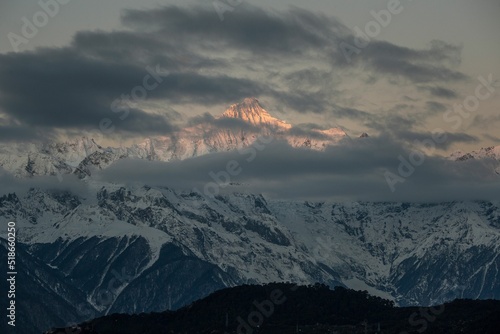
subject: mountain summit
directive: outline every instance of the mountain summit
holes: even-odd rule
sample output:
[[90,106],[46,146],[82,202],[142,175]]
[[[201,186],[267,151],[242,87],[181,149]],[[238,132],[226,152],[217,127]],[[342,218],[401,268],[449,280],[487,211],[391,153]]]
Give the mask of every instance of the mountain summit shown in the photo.
[[274,127],[281,129],[289,129],[293,126],[272,116],[265,110],[257,99],[252,97],[253,98],[245,98],[242,102],[232,105],[223,113],[221,117],[231,118],[235,118],[240,119],[251,124],[255,126],[259,126],[266,125]]

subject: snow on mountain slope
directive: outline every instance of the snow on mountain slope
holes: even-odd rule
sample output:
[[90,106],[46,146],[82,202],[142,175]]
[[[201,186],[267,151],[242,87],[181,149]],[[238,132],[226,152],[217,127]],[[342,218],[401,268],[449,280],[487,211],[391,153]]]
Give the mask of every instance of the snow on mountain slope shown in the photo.
[[313,130],[311,135],[295,135],[290,132],[292,125],[271,116],[255,98],[248,98],[238,104],[231,105],[217,120],[235,119],[241,122],[225,126],[223,122],[217,125],[207,122],[184,128],[170,135],[148,138],[141,142],[127,147],[101,147],[94,139],[84,138],[63,143],[6,145],[0,147],[0,166],[18,177],[27,177],[39,175],[53,175],[75,173],[83,178],[91,174],[93,169],[102,169],[107,167],[117,160],[127,158],[134,158],[163,161],[181,160],[215,152],[222,152],[239,149],[250,146],[261,136],[270,136],[287,141],[292,147],[307,147],[312,149],[323,150],[328,146],[337,144],[347,137],[343,130],[335,128],[326,130]]
[[500,146],[491,146],[493,147],[481,148],[481,149],[477,151],[473,151],[469,153],[465,153],[461,151],[454,152],[451,156],[451,158],[458,161],[462,161],[470,159],[486,159],[488,158],[500,161]]
[[279,130],[288,130],[293,126],[287,123],[272,116],[262,107],[257,99],[253,98],[246,98],[240,103],[231,105],[222,115],[221,118],[231,118],[240,119],[246,122],[255,126],[260,126],[265,125],[273,127]]
[[500,146],[491,146],[493,147],[482,148],[477,151],[473,151],[469,153],[465,153],[461,151],[457,151],[450,155],[451,160],[460,162],[472,160],[482,160],[490,164],[492,168],[496,174],[500,175]]
[[347,277],[362,281],[370,286],[391,292],[396,299],[403,303],[431,304],[455,297],[463,297],[462,293],[475,298],[492,298],[500,293],[500,288],[496,266],[500,264],[498,257],[500,250],[500,237],[498,204],[486,203],[447,203],[432,205],[417,205],[391,203],[315,204],[307,204],[300,207],[299,211],[286,209],[288,203],[280,203],[281,210],[284,214],[280,220],[308,246],[309,252],[319,255],[318,260],[338,272],[345,269]]
[[[132,189],[102,184],[90,198],[82,199],[68,193],[52,193],[33,190],[22,198],[12,195],[0,198],[0,216],[17,221],[19,232],[19,242],[30,246],[33,255],[70,276],[85,275],[73,283],[88,294],[88,299],[94,307],[102,312],[156,310],[201,296],[220,286],[281,281],[304,283],[323,282],[332,285],[364,287],[373,293],[396,300],[399,304],[432,304],[460,297],[479,298],[500,298],[500,282],[497,269],[500,265],[500,203],[481,202],[432,204],[384,203],[317,203],[268,200],[260,195],[234,194],[209,198],[196,193],[178,193],[170,189],[157,189],[146,187]],[[173,266],[182,266],[186,260],[192,268],[192,274],[197,277],[208,270],[210,279],[201,285],[195,294],[186,292],[169,273]],[[119,285],[112,303],[101,306],[96,301],[98,292],[110,279],[110,267],[119,272],[125,267],[133,281]],[[160,284],[171,286],[177,301],[143,298],[128,305],[135,296],[152,294]],[[95,261],[94,247],[102,247],[102,255],[89,279],[80,267],[83,259]],[[173,257],[165,252],[166,247],[177,255]]]
[[[39,334],[57,324],[61,325],[80,322],[83,318],[78,309],[89,311],[89,315],[96,311],[86,300],[86,295],[67,280],[62,278],[60,271],[52,268],[37,258],[32,256],[28,253],[26,245],[19,244],[16,248],[16,270],[18,274],[16,278],[16,315],[24,320],[16,322],[15,333],[32,334]],[[7,243],[0,237],[0,256],[7,258],[8,252]],[[0,325],[0,332],[5,333],[13,332],[11,327],[5,322]],[[9,290],[7,280],[1,280],[0,287],[4,292]],[[7,308],[7,298],[3,298],[0,303]]]
[[83,137],[79,139],[70,141],[64,143],[20,144],[10,144],[0,146],[0,165],[6,170],[11,172],[18,177],[27,177],[39,175],[55,175],[59,173],[63,174],[72,172],[79,163],[88,156],[102,149],[93,139]]

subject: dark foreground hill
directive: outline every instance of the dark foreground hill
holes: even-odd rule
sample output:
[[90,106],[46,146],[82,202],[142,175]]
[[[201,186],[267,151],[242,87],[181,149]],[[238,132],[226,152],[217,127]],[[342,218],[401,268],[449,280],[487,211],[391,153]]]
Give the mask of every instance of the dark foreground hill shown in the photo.
[[394,306],[392,302],[376,297],[371,296],[366,292],[356,291],[338,287],[333,290],[324,285],[303,286],[281,283],[276,283],[263,286],[249,285],[226,289],[216,292],[205,298],[176,311],[134,315],[115,314],[99,318],[72,328],[54,330],[49,333],[135,334],[182,333],[196,334],[237,333],[247,334],[328,333],[395,333],[402,334],[415,333],[440,333],[496,334],[500,333],[500,301],[492,300],[458,300],[442,305],[429,308],[409,307],[399,308]]

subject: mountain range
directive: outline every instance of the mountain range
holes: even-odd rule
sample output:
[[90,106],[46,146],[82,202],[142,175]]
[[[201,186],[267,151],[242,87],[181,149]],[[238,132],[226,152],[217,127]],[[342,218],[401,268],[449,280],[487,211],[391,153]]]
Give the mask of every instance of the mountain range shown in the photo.
[[[413,203],[301,201],[272,199],[259,194],[228,193],[212,196],[197,192],[144,185],[128,186],[96,180],[90,177],[94,170],[107,168],[120,159],[137,158],[155,161],[176,161],[216,152],[225,152],[249,146],[261,136],[277,137],[293,146],[319,150],[351,140],[342,129],[299,129],[270,115],[255,98],[232,106],[219,117],[202,119],[168,136],[152,138],[129,147],[104,147],[91,138],[59,143],[9,145],[0,147],[0,165],[8,172],[20,178],[53,175],[76,174],[87,187],[86,193],[68,190],[33,189],[0,197],[0,215],[4,221],[15,221],[18,229],[18,299],[24,301],[18,309],[22,333],[33,333],[114,313],[135,313],[174,310],[226,287],[274,282],[291,282],[301,284],[321,283],[363,290],[401,305],[433,305],[459,298],[500,299],[500,258],[500,201]],[[450,156],[451,160],[486,159],[499,162],[500,146],[465,154],[460,152]],[[4,228],[0,234],[0,245],[5,246]],[[6,256],[6,248],[0,247],[1,256]],[[370,140],[363,134],[359,140]],[[0,287],[7,288],[3,280]]]
[[[271,200],[255,195],[235,194],[211,198],[198,193],[179,193],[173,190],[144,187],[129,189],[115,185],[96,185],[94,194],[85,198],[70,193],[33,190],[21,197],[13,194],[0,198],[0,214],[4,219],[16,221],[18,228],[19,285],[24,288],[18,293],[27,313],[25,324],[39,330],[85,320],[109,313],[137,313],[176,309],[221,288],[253,283],[290,282],[309,284],[317,282],[367,291],[402,305],[430,305],[459,298],[500,299],[499,271],[500,263],[500,203],[487,202],[426,204],[394,203],[356,203],[298,202]],[[37,290],[37,298],[32,297],[32,290]]]
[[202,119],[198,122],[174,132],[170,135],[150,138],[128,147],[103,147],[93,138],[84,137],[63,142],[54,142],[39,144],[12,144],[0,146],[0,167],[18,177],[25,177],[43,175],[53,175],[75,173],[82,177],[89,176],[92,168],[103,169],[119,159],[130,158],[145,159],[155,161],[170,161],[181,160],[211,153],[229,151],[249,147],[258,137],[269,136],[286,141],[293,147],[306,147],[318,150],[324,149],[329,145],[335,145],[347,138],[347,134],[340,128],[322,129],[315,128],[306,130],[292,127],[292,125],[271,116],[255,98],[248,98],[239,103],[231,106],[217,118]]
[[[95,138],[85,137],[59,142],[0,144],[0,167],[16,177],[29,177],[33,176],[75,174],[82,178],[89,177],[94,169],[101,170],[121,159],[131,158],[165,162],[182,160],[212,153],[232,151],[250,146],[260,137],[271,137],[276,140],[284,141],[294,148],[308,148],[316,150],[323,150],[329,146],[342,144],[353,139],[340,127],[324,129],[316,127],[306,128],[295,126],[271,116],[255,98],[246,98],[240,103],[232,105],[218,117],[201,117],[192,124],[165,136],[151,137],[130,146],[106,147]],[[473,159],[491,160],[494,164],[493,169],[500,175],[500,146],[490,147],[467,153],[460,151],[454,152],[449,158],[456,161],[465,161]],[[358,138],[369,138],[368,134],[364,133]]]

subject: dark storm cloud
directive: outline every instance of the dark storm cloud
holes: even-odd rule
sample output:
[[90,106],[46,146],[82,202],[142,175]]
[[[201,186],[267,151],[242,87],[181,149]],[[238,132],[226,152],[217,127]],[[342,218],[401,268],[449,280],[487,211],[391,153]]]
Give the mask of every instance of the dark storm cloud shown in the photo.
[[433,140],[434,134],[430,132],[399,131],[395,131],[394,135],[397,139],[412,143],[416,141],[421,142],[432,140],[437,149],[442,150],[446,150],[454,144],[459,143],[474,143],[479,142],[479,139],[473,136],[469,135],[465,133],[443,133],[439,136],[445,136],[446,140],[440,143],[438,143]]
[[[30,53],[0,55],[0,107],[6,114],[27,126],[39,126],[49,128],[69,128],[92,129],[98,128],[101,120],[106,117],[113,121],[117,132],[129,132],[141,135],[164,134],[176,129],[165,116],[155,115],[145,112],[129,102],[117,104],[126,106],[129,112],[125,118],[123,112],[113,112],[113,102],[117,100],[123,101],[121,95],[128,95],[128,100],[134,102],[132,92],[135,87],[143,86],[145,76],[150,76],[147,84],[155,84],[154,79],[145,67],[133,64],[116,63],[88,58],[72,49],[48,49]],[[166,73],[161,75],[156,88],[147,92],[146,99],[168,99],[174,102],[184,102],[206,104],[215,104],[224,102],[228,99],[236,101],[248,96],[261,94],[265,87],[260,87],[250,80],[234,78],[224,75],[208,77],[195,73]]]
[[374,120],[374,115],[365,111],[353,108],[348,108],[339,106],[335,106],[334,110],[332,112],[334,116],[342,118],[346,118],[355,120],[364,121]]
[[448,69],[448,68],[431,65],[417,64],[398,59],[391,60],[386,58],[374,58],[369,60],[370,63],[376,71],[382,74],[389,75],[399,76],[415,83],[442,81],[447,81],[454,82],[465,79],[465,75],[459,72]]
[[[192,40],[204,42],[210,42],[210,49],[214,44],[221,43],[231,48],[248,50],[254,53],[270,52],[277,53],[284,52],[288,56],[295,56],[311,50],[323,51],[327,54],[333,50],[340,63],[343,59],[343,54],[338,46],[339,42],[353,37],[352,32],[335,18],[293,7],[288,12],[279,12],[264,10],[246,4],[226,17],[223,23],[214,19],[214,9],[197,7],[185,8],[171,6],[151,11],[132,10],[126,11],[122,18],[123,24],[152,33],[155,32],[165,37],[175,37],[187,43]],[[384,66],[383,59],[399,62],[414,71],[407,75],[420,74],[415,80],[422,80],[427,76],[458,78],[464,78],[462,73],[441,71],[445,65],[455,66],[460,64],[461,47],[434,40],[428,49],[419,50],[397,46],[388,42],[372,41],[362,52],[362,58],[376,66]],[[311,71],[306,69],[295,73],[306,78],[310,77]],[[433,75],[429,74],[428,70],[439,70]],[[391,70],[400,74],[401,68]]]
[[[371,41],[364,49],[360,50],[359,54],[353,56],[354,64],[362,63],[367,65],[373,70],[382,75],[392,76],[396,78],[403,78],[414,83],[443,82],[453,82],[466,79],[467,78],[462,72],[452,69],[461,63],[461,47],[452,45],[441,41],[433,41],[428,49],[418,50],[399,46],[383,41]],[[337,64],[341,65],[345,65],[349,64],[344,54],[337,53],[334,58]]]
[[407,101],[414,102],[416,102],[420,99],[410,97],[405,95],[404,97],[403,95],[403,99]]
[[227,59],[205,57],[204,55],[189,51],[187,47],[183,45],[174,39],[167,39],[157,35],[144,32],[128,31],[117,31],[113,32],[95,31],[83,31],[76,34],[71,45],[80,55],[84,55],[104,61],[108,61],[122,63],[128,63],[131,61],[144,64],[158,64],[164,69],[170,71],[176,71],[188,69],[193,70],[201,68],[223,67],[228,65]]
[[[209,171],[217,172],[225,169],[228,161],[237,160],[243,170],[237,180],[243,182],[253,179],[274,180],[279,183],[300,174],[307,175],[327,176],[337,174],[369,174],[375,169],[383,166],[386,161],[398,158],[393,156],[400,148],[383,139],[375,145],[371,143],[361,143],[356,146],[341,146],[332,148],[325,152],[320,152],[308,149],[294,149],[282,142],[275,142],[265,145],[264,149],[258,152],[253,161],[248,161],[252,156],[249,151],[231,152],[212,154],[182,161],[167,163],[138,160],[124,160],[118,162],[110,168],[99,173],[95,176],[99,179],[113,182],[127,179],[131,182],[136,182],[150,184],[169,184],[179,182],[179,185],[187,180],[196,184],[210,181]],[[370,150],[381,142],[385,143],[387,148]],[[152,173],[144,173],[139,172],[148,168]]]
[[452,99],[458,98],[458,94],[453,90],[442,87],[437,86],[433,87],[429,87],[422,87],[419,89],[425,90],[430,92],[433,96],[441,98]]
[[[399,156],[408,157],[412,152],[386,137],[353,140],[347,144],[329,148],[323,152],[301,149],[294,149],[284,143],[276,142],[267,145],[254,156],[247,151],[219,153],[172,163],[153,162],[140,160],[126,160],[120,161],[106,170],[98,172],[95,176],[99,180],[131,184],[147,184],[151,186],[165,186],[188,191],[195,189],[204,193],[206,184],[218,182],[218,191],[245,191],[283,198],[300,199],[332,199],[382,201],[436,201],[490,199],[496,198],[500,187],[500,180],[487,164],[477,161],[459,163],[435,157],[426,157],[424,163],[415,168],[414,173],[398,184],[395,193],[391,192],[385,177],[386,170],[396,174],[400,163]],[[227,178],[228,161],[237,161],[238,173]],[[212,194],[213,190],[208,190],[207,194]]]
[[483,134],[483,137],[496,143],[500,143],[500,137],[496,137],[488,134]]
[[0,142],[13,142],[36,141],[45,140],[51,137],[50,135],[32,127],[21,126],[17,125],[10,125],[0,124]]
[[281,103],[285,106],[294,110],[301,113],[307,113],[311,112],[316,113],[323,113],[329,108],[331,104],[328,99],[328,95],[324,92],[320,91],[314,92],[299,90],[293,90],[288,92],[274,92],[273,96]]
[[[212,48],[217,45],[238,50],[245,50],[255,55],[265,54],[271,57],[278,55],[287,58],[314,53],[318,61],[333,59],[337,66],[346,67],[348,63],[342,50],[339,46],[341,42],[354,39],[353,33],[344,25],[334,18],[300,9],[294,8],[287,12],[279,12],[265,11],[246,4],[245,6],[227,16],[224,22],[214,21],[213,9],[168,7],[160,10],[144,11],[127,11],[123,17],[123,22],[135,28],[139,27],[148,31],[152,30],[165,35],[180,38],[185,41],[195,43],[201,48]],[[371,41],[355,58],[357,63],[364,63],[378,74],[405,78],[415,83],[456,81],[465,79],[466,75],[454,69],[461,61],[461,47],[440,41],[431,41],[429,48],[421,50],[402,47],[384,41]],[[284,81],[290,81],[293,88],[298,78],[313,82],[322,81],[324,77],[308,69],[303,69],[292,75],[285,75]]]
[[208,113],[204,113],[204,114],[190,118],[187,123],[188,126],[192,126],[203,125],[203,126],[208,125],[213,128],[219,129],[230,130],[242,130],[258,132],[262,129],[256,127],[251,124],[240,119],[225,117],[216,118],[212,115]]
[[[0,109],[11,117],[28,126],[37,126],[51,128],[75,128],[86,129],[99,127],[99,122],[104,118],[116,119],[124,114],[113,113],[111,103],[124,94],[130,94],[133,88],[143,84],[143,79],[148,73],[144,67],[96,61],[82,56],[70,49],[43,49],[36,52],[0,55]],[[162,133],[171,131],[172,127],[164,117],[149,114],[139,109],[129,106],[129,115],[120,121],[119,131],[133,132]]]
[[327,129],[316,124],[308,123],[301,123],[303,124],[294,125],[291,129],[287,130],[290,135],[299,136],[310,138],[318,140],[328,140],[328,136],[325,135],[318,131],[325,130]]
[[391,133],[395,131],[405,130],[409,130],[413,128],[421,122],[414,116],[398,114],[399,113],[389,113],[391,114],[376,115],[364,123],[367,127],[377,130],[381,133]]
[[116,62],[126,63],[131,59],[136,59],[140,57],[150,56],[157,54],[161,54],[166,51],[171,52],[175,48],[168,43],[148,34],[141,34],[136,32],[122,31],[113,32],[97,31],[82,31],[75,35],[71,45],[79,54],[93,57],[104,60],[113,60]]
[[[211,53],[215,50],[232,50],[238,54],[233,61],[251,71],[255,71],[255,64],[263,61],[270,62],[270,68],[281,68],[280,63],[285,59],[299,59],[304,56],[310,56],[312,51],[321,63],[330,56],[322,50],[328,46],[333,47],[338,41],[338,37],[348,34],[348,29],[334,18],[292,7],[288,12],[267,11],[248,5],[244,5],[236,12],[232,12],[222,23],[216,18],[213,8],[206,9],[201,7],[183,8],[172,6],[159,10],[145,11],[126,11],[121,21],[128,26],[167,38],[182,40],[182,47],[188,45],[199,53]],[[264,87],[266,80],[256,82],[262,87],[261,91],[249,95],[266,95],[274,98],[285,106],[299,112],[310,112],[321,113],[330,106],[328,101],[333,95],[329,87],[333,81],[330,72],[311,67],[286,74],[276,74],[284,89]],[[229,96],[226,101],[237,101]]]
[[441,103],[434,101],[427,101],[426,104],[427,110],[432,114],[433,114],[446,111],[448,109],[447,106]]
[[471,127],[486,128],[495,127],[497,123],[500,123],[500,115],[487,115],[485,116],[481,115],[477,115],[475,116],[474,116],[473,120],[470,126]]
[[422,125],[422,117],[419,115],[406,115],[401,112],[403,111],[413,109],[412,105],[402,104],[398,104],[388,111],[375,113],[370,113],[359,109],[344,107],[337,105],[335,105],[331,113],[335,119],[348,119],[353,120],[367,127],[387,135],[403,129],[409,130],[418,125]]
[[318,87],[322,88],[332,84],[332,73],[322,70],[315,68],[307,68],[284,75],[283,78],[287,85],[289,87],[293,89],[301,89],[320,86]]
[[164,82],[161,88],[157,89],[159,95],[176,103],[197,103],[203,105],[213,105],[227,102],[228,101],[238,101],[250,96],[257,96],[269,92],[274,91],[265,84],[260,84],[252,80],[233,77],[225,75],[218,75],[208,76],[195,73],[172,73],[164,78]]
[[287,12],[277,12],[261,9],[244,3],[237,11],[232,12],[222,23],[217,17],[212,7],[206,8],[198,7],[184,8],[172,6],[157,10],[144,11],[138,10],[127,10],[121,19],[123,23],[134,28],[146,31],[155,31],[166,38],[175,38],[186,43],[198,40],[199,46],[212,48],[214,44],[221,44],[232,48],[248,50],[254,54],[267,53],[283,53],[287,55],[296,55],[314,49],[320,50],[336,41],[337,37],[348,33],[347,28],[334,18],[293,7]]
[[[151,10],[125,10],[122,21],[128,30],[108,32],[98,31],[77,33],[69,47],[40,49],[30,52],[0,55],[0,111],[25,127],[35,125],[48,132],[59,129],[67,131],[97,129],[102,118],[110,118],[117,133],[148,136],[176,131],[168,111],[157,114],[147,112],[146,106],[140,103],[126,104],[130,114],[121,120],[120,113],[113,112],[112,103],[123,94],[130,95],[133,88],[143,84],[147,66],[154,68],[158,65],[165,72],[158,87],[147,92],[146,102],[169,104],[224,105],[252,96],[272,98],[284,107],[300,112],[333,113],[343,117],[377,123],[370,114],[358,110],[337,108],[333,100],[339,93],[333,89],[341,76],[333,77],[334,73],[351,69],[342,59],[343,55],[339,47],[340,42],[352,38],[352,32],[335,18],[293,7],[287,11],[264,10],[244,3],[221,22],[211,6],[185,8],[172,6]],[[373,41],[356,58],[356,63],[370,70],[368,74],[375,82],[379,77],[405,78],[414,83],[461,80],[466,76],[452,69],[460,62],[460,47],[435,41],[427,49],[419,50],[401,47],[387,42]],[[263,68],[271,68],[276,74],[271,77]],[[291,68],[302,62],[309,64],[304,68]]]
[[31,178],[18,178],[7,172],[0,166],[0,183],[2,186],[0,189],[0,196],[13,193],[17,194],[19,197],[29,191],[67,191],[81,196],[85,198],[89,198],[89,194],[87,185],[79,180],[77,176],[73,175],[67,175],[59,181],[55,176],[39,176]]

